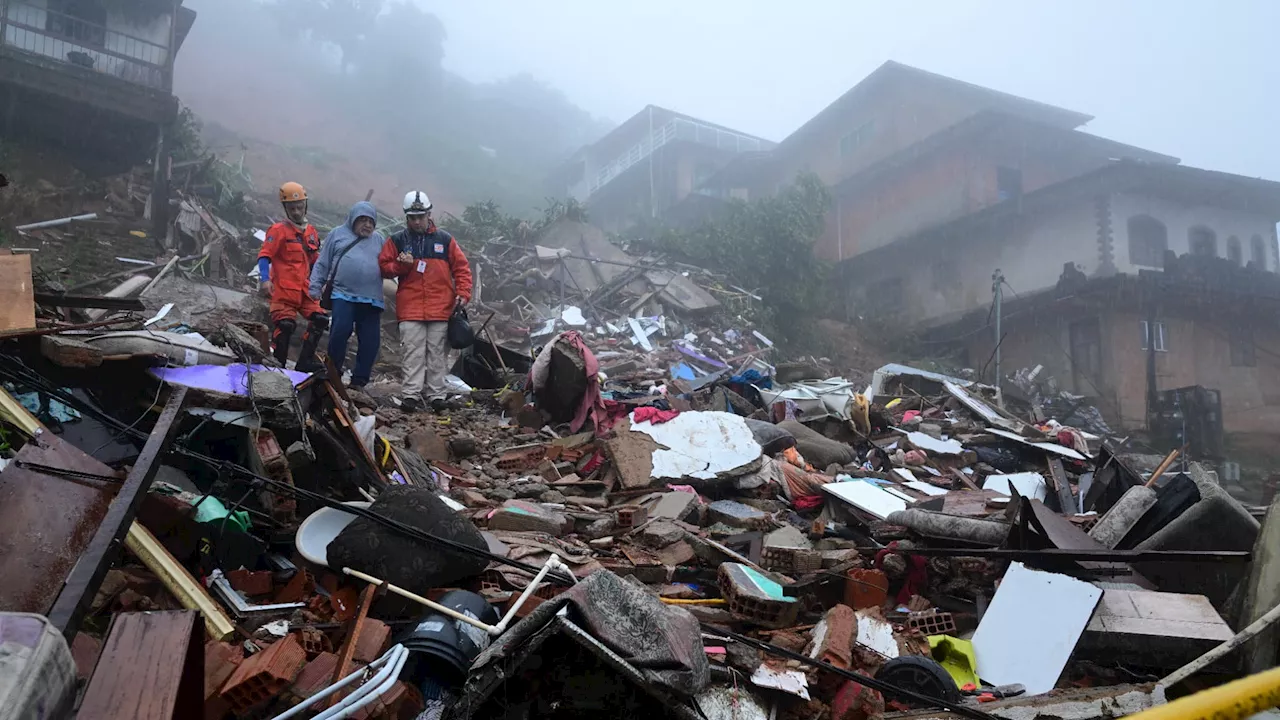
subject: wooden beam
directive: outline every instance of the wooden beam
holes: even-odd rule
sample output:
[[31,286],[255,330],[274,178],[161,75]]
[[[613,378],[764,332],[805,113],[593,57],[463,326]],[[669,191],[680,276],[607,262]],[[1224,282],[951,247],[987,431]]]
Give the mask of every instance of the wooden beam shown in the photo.
[[167,403],[136,462],[112,503],[88,547],[70,573],[58,598],[48,616],[52,624],[61,630],[66,638],[70,639],[76,634],[80,620],[96,593],[158,471],[161,458],[166,452],[177,430],[187,390],[184,386],[172,389]]
[[83,295],[74,295],[54,293],[34,293],[34,302],[39,305],[68,308],[93,308],[117,311],[140,311],[145,310],[145,304],[138,298]]

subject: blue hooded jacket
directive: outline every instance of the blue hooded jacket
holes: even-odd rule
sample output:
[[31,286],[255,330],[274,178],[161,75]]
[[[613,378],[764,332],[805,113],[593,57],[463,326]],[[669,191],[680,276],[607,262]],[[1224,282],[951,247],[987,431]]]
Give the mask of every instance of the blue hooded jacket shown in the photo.
[[377,229],[369,238],[359,239],[353,228],[354,221],[366,216],[377,222],[377,212],[372,203],[362,201],[355,204],[349,213],[345,225],[333,229],[324,239],[319,256],[311,272],[309,294],[319,300],[324,285],[333,273],[333,298],[371,304],[381,309],[385,306],[381,273],[378,258],[386,239]]

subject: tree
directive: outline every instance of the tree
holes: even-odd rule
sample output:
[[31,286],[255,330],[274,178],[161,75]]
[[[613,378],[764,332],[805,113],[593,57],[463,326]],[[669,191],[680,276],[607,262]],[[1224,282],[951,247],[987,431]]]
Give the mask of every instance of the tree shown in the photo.
[[813,246],[825,229],[825,216],[831,201],[827,189],[815,175],[804,174],[777,195],[749,203],[735,200],[720,219],[689,231],[667,230],[657,235],[656,242],[661,249],[703,267],[725,273],[737,284],[758,294],[764,300],[746,309],[757,323],[779,338],[797,344],[808,344],[812,339],[809,334],[823,309],[827,266],[813,255]]

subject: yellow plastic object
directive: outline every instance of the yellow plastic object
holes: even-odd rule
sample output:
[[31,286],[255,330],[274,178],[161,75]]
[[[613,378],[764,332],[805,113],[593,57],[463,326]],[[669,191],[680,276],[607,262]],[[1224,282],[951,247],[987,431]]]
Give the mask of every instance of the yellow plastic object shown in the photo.
[[861,394],[854,394],[850,409],[850,416],[857,430],[865,434],[869,434],[871,430],[869,418],[869,403],[865,396]]
[[146,239],[147,235],[145,232],[139,230],[133,230],[128,233],[134,237]]
[[932,656],[952,677],[959,688],[969,684],[977,685],[979,680],[976,674],[976,656],[970,641],[944,635],[928,636]]
[[1223,685],[1217,686],[1129,716],[1133,720],[1240,720],[1277,706],[1280,702],[1280,666]]
[[721,606],[727,605],[727,600],[721,598],[703,599],[690,599],[664,598],[660,599],[664,604],[677,605]]
[[885,409],[890,409],[896,406],[902,402],[901,398],[896,398],[891,401],[885,405]]

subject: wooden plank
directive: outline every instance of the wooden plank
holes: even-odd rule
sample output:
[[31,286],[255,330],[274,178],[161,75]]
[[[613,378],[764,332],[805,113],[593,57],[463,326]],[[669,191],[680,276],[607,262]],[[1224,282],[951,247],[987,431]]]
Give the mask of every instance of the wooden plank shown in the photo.
[[192,611],[122,613],[115,617],[77,716],[99,720],[175,720],[203,717],[203,683],[204,679],[203,622],[199,614]]
[[178,428],[182,406],[185,400],[186,388],[179,387],[172,390],[165,408],[153,429],[141,453],[93,536],[92,541],[66,579],[66,584],[48,615],[50,621],[68,637],[74,636],[81,617],[96,593],[131,524],[159,469],[161,457],[167,450]]
[[20,450],[15,460],[0,475],[0,578],[0,610],[43,614],[48,612],[81,554],[88,546],[111,503],[117,487],[114,483],[54,477],[22,467],[27,463],[110,476],[114,471],[51,433],[41,432]]
[[53,293],[34,293],[34,301],[41,305],[68,308],[94,308],[118,311],[140,311],[145,310],[145,304],[137,298],[90,295],[76,295]]
[[34,292],[30,254],[0,256],[0,331],[7,331],[31,329],[36,328]]
[[1058,498],[1061,512],[1065,515],[1074,515],[1079,513],[1078,504],[1074,497],[1061,459],[1056,457],[1049,457],[1049,469],[1052,482]]
[[[369,583],[362,591],[356,617],[351,620],[348,628],[348,632],[339,653],[339,660],[333,678],[334,683],[346,676],[350,671],[356,647],[371,605],[376,593],[378,586]],[[339,692],[334,695],[332,699],[328,701],[328,707],[336,704],[347,692]]]

